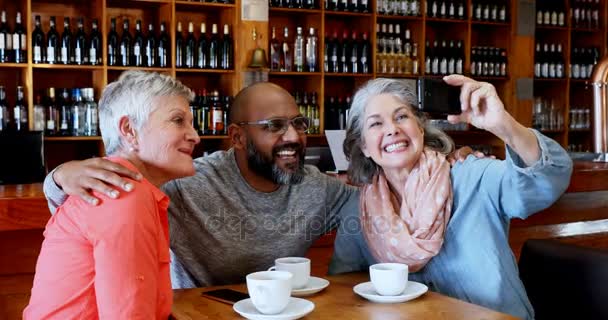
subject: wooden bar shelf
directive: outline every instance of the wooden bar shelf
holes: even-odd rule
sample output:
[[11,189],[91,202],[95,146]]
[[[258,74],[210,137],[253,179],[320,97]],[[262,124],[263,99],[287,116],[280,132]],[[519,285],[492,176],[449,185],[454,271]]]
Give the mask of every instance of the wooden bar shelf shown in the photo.
[[324,76],[329,77],[373,77],[373,74],[369,73],[324,73]]
[[569,31],[569,28],[567,27],[558,26],[544,25],[536,25],[536,29],[539,30],[546,30],[565,31]]
[[0,68],[27,68],[28,66],[28,64],[26,63],[0,63]]
[[[223,3],[203,2],[181,1],[175,1],[176,6],[190,6],[195,7],[224,8],[234,8],[237,6],[233,3]],[[168,2],[171,3],[171,1]]]
[[377,19],[388,20],[397,20],[416,21],[423,21],[423,17],[421,16],[408,16],[394,15],[378,14],[376,15]]
[[136,67],[128,66],[126,67],[122,66],[109,66],[106,68],[110,71],[119,71],[136,70],[152,72],[169,72],[173,69],[169,68],[165,68],[147,67]]
[[293,8],[289,8],[271,7],[269,10],[270,13],[277,14],[321,14],[323,10],[317,9],[307,9]]
[[206,69],[186,68],[179,68],[174,70],[179,73],[200,73],[219,74],[231,74],[235,72],[233,69]]
[[99,141],[101,140],[101,136],[72,136],[58,137],[50,136],[43,139],[46,141]]
[[473,26],[482,26],[487,27],[485,26],[492,27],[509,27],[511,26],[510,22],[499,22],[483,21],[473,20],[472,23]]
[[427,17],[426,20],[427,22],[436,23],[448,23],[463,24],[467,24],[470,22],[466,19],[459,19],[441,18]]
[[294,77],[303,76],[301,77],[308,76],[320,76],[323,74],[320,72],[286,72],[276,71],[273,71],[269,72],[270,77],[271,76],[277,76]]
[[382,73],[378,73],[377,72],[376,77],[381,78],[400,78],[417,79],[421,75],[403,74],[398,74]]
[[336,11],[332,11],[328,10],[324,12],[326,16],[336,16],[355,17],[366,17],[370,18],[374,15],[371,13],[364,13],[354,12]]
[[75,65],[55,64],[32,64],[32,68],[37,69],[42,69],[65,70],[84,70],[88,71],[93,70],[102,70],[105,68],[101,65]]

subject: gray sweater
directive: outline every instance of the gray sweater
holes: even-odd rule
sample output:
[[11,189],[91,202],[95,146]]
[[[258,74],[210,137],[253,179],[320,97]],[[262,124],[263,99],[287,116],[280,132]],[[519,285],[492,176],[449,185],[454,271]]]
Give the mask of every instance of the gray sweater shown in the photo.
[[[342,213],[358,209],[358,193],[356,189],[322,173],[314,166],[305,166],[305,177],[301,184],[284,186],[273,192],[267,193],[256,191],[244,179],[240,173],[232,150],[218,151],[207,157],[198,158],[194,161],[196,172],[195,176],[171,181],[163,186],[163,191],[170,197],[169,218],[172,258],[172,284],[174,288],[218,285],[244,282],[248,273],[264,270],[273,265],[276,258],[287,256],[304,256],[311,245],[318,237],[337,226]],[[66,196],[56,185],[49,174],[45,181],[45,193],[52,211],[65,200]]]

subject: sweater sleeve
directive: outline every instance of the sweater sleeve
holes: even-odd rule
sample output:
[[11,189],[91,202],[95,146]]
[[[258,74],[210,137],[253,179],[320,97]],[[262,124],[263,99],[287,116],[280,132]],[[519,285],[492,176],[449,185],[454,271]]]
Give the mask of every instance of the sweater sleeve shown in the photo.
[[67,200],[68,196],[55,182],[53,179],[53,174],[57,168],[53,169],[46,177],[43,184],[43,189],[45,196],[47,200],[49,209],[52,215],[55,214],[57,208],[63,204]]

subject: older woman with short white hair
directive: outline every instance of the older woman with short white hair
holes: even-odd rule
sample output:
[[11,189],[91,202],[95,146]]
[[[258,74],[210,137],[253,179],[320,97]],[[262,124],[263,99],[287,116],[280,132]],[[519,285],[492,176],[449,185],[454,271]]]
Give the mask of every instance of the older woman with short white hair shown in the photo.
[[25,319],[55,318],[60,319],[167,319],[171,311],[172,295],[169,271],[169,240],[167,216],[168,197],[158,188],[170,180],[193,175],[195,171],[191,155],[200,138],[193,128],[189,102],[193,97],[192,91],[171,76],[137,71],[129,71],[122,74],[119,79],[106,87],[99,103],[100,128],[108,159],[139,173],[141,180],[129,180],[131,191],[112,198],[100,193],[94,193],[101,201],[94,207],[77,196],[70,196],[49,221],[44,232],[45,239],[38,259],[30,303],[23,313]]
[[453,147],[451,139],[441,131],[431,126],[417,110],[413,93],[402,81],[390,79],[373,79],[356,92],[351,108],[344,145],[345,152],[350,161],[349,176],[352,182],[361,184],[360,211],[342,219],[335,244],[335,250],[329,273],[358,271],[378,262],[397,262],[409,265],[411,280],[426,283],[431,290],[526,319],[533,319],[534,313],[518,274],[517,263],[508,244],[509,221],[513,218],[525,218],[551,205],[565,190],[569,183],[573,163],[560,145],[536,131],[523,126],[507,113],[493,86],[458,75],[443,78],[449,85],[461,86],[461,114],[447,117],[450,122],[465,122],[492,133],[505,142],[507,150],[505,161],[470,156],[463,162],[457,162],[451,167],[445,156]]

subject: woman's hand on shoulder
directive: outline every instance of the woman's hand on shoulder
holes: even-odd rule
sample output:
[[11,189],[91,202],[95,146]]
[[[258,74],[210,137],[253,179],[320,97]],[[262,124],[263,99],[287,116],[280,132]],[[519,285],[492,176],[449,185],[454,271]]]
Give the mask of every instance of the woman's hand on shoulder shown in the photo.
[[486,82],[480,82],[461,75],[450,75],[443,78],[445,82],[451,85],[461,87],[460,100],[462,113],[459,115],[449,115],[448,119],[451,123],[466,122],[478,128],[493,132],[510,117],[504,108],[504,104],[500,99],[493,85]]

